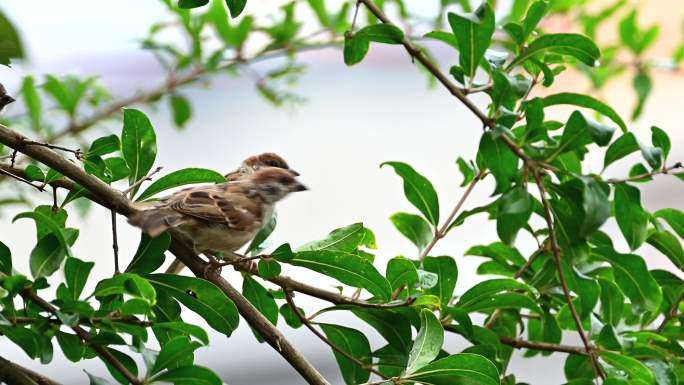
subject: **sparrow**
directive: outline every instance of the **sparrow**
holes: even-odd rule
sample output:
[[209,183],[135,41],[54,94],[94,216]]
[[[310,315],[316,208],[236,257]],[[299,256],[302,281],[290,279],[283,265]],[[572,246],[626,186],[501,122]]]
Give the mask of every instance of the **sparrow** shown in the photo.
[[175,193],[153,208],[137,212],[129,218],[129,222],[154,237],[171,228],[176,229],[181,236],[191,244],[197,254],[202,253],[211,257],[231,254],[249,242],[270,219],[276,203],[291,193],[307,190],[306,186],[299,182],[290,170],[274,167],[267,167],[258,170],[235,181],[211,185],[205,185],[187,189]]
[[15,100],[12,96],[8,95],[6,89],[3,84],[0,83],[0,111],[2,111],[6,105],[7,105],[15,101]]

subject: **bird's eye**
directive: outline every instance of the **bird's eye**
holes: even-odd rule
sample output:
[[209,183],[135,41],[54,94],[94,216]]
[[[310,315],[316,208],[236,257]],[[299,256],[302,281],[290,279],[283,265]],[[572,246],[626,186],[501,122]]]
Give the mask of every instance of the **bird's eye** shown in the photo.
[[281,167],[280,163],[278,161],[274,160],[271,160],[267,162],[268,165],[274,167]]
[[283,178],[280,178],[280,183],[286,185],[287,185],[291,183],[291,179],[285,177],[281,177]]

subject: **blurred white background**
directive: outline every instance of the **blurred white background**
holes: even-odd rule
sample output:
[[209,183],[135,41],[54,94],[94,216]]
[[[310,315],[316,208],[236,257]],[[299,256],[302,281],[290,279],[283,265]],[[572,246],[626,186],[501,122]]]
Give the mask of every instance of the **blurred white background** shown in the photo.
[[[474,159],[481,128],[476,120],[443,89],[429,89],[425,75],[414,66],[400,46],[373,46],[367,60],[351,69],[344,66],[340,52],[332,49],[302,55],[301,60],[310,66],[296,90],[309,101],[293,109],[276,109],[261,99],[248,78],[217,77],[208,90],[198,86],[181,92],[192,100],[194,116],[183,132],[175,130],[163,102],[159,110],[147,109],[158,134],[159,153],[156,161],[168,172],[185,167],[203,167],[228,171],[248,155],[271,150],[282,154],[299,173],[312,191],[287,198],[279,207],[279,222],[272,244],[289,242],[295,245],[321,237],[334,228],[360,221],[377,233],[379,266],[395,255],[413,256],[414,247],[395,230],[387,218],[396,211],[415,212],[403,196],[400,179],[389,169],[377,168],[385,160],[407,161],[432,181],[439,193],[444,216],[463,192],[455,158]],[[163,76],[150,54],[139,50],[136,39],[145,35],[151,23],[167,17],[161,2],[126,0],[72,0],[56,2],[16,0],[3,0],[2,9],[20,28],[28,47],[30,61],[13,69],[0,68],[0,80],[15,94],[22,74],[96,74],[119,97],[159,84]],[[199,351],[196,363],[213,368],[229,385],[302,384],[301,378],[268,345],[258,344],[243,320],[239,329],[230,339],[210,331],[211,345]],[[642,118],[630,128],[648,143],[651,124],[667,129],[673,141],[672,160],[683,160],[684,136],[679,112],[684,75],[663,74],[656,77],[655,91]],[[474,272],[480,260],[462,255],[469,246],[497,241],[495,227],[481,216],[473,218],[439,243],[433,254],[454,256],[459,266],[458,294],[480,279]],[[95,206],[84,219],[72,212],[69,223],[82,229],[74,250],[81,259],[97,262],[93,274],[104,277],[113,271],[110,246],[109,213]],[[0,337],[1,355],[69,384],[88,383],[82,368],[108,378],[104,365],[96,360],[77,365],[66,360],[56,347],[54,363],[45,367],[27,358],[21,350]],[[653,56],[667,55],[682,36],[677,32],[683,12],[675,0],[645,2],[644,21],[665,23],[662,44],[654,49]],[[28,272],[28,255],[34,244],[34,225],[29,221],[8,222],[14,211],[3,210],[0,225],[0,239],[13,249],[16,269]],[[535,384],[562,384],[564,355],[523,361],[517,354],[509,368],[520,380]],[[338,384],[343,384],[331,351],[305,329],[293,330],[283,324],[282,329],[324,375]],[[642,198],[647,208],[683,207],[681,181],[661,176],[644,190]],[[635,100],[628,79],[611,85],[604,95],[627,117]],[[369,327],[341,311],[320,317],[365,331],[375,348],[382,345],[382,339]],[[140,233],[120,220],[121,254],[126,264],[136,249]],[[484,204],[494,188],[490,180],[479,187],[465,206],[470,208]],[[558,89],[584,91],[587,84],[570,72],[559,79]],[[672,264],[649,246],[643,246],[650,268],[672,268]],[[334,282],[296,269],[285,271],[296,278],[332,288]],[[277,7],[264,1],[249,0],[246,12],[264,14]],[[409,7],[429,14],[438,1],[407,0]],[[445,69],[456,59],[452,53],[431,44]],[[625,160],[607,170],[610,176],[624,176],[633,162]],[[299,294],[297,303],[310,310],[328,305]],[[466,346],[462,339],[449,334],[446,346],[453,353]],[[605,226],[617,243],[627,249],[613,222]],[[535,247],[531,238],[520,236],[520,249],[529,252]],[[238,287],[242,284],[238,274],[227,271],[223,273]],[[120,132],[120,123],[108,123],[110,131]],[[567,334],[564,343],[577,344],[575,336]],[[558,107],[558,116],[562,121],[568,111]],[[600,171],[600,160],[597,156],[592,171]],[[49,196],[39,197],[48,204]],[[200,322],[195,316],[185,319]],[[661,10],[668,9],[667,19]]]

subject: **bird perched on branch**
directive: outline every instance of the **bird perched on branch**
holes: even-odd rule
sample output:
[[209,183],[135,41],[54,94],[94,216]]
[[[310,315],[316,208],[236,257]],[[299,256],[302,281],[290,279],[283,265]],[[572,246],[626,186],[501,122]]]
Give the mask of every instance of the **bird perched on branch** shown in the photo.
[[[294,176],[299,176],[299,173],[290,168],[287,162],[280,156],[271,152],[268,152],[252,156],[245,159],[237,169],[224,175],[228,182],[234,182],[248,177],[260,170],[271,167],[286,170]],[[143,203],[137,207],[143,210],[152,210],[165,207],[174,199],[198,188],[199,187],[190,187],[192,188],[182,190],[173,195],[162,198],[159,202]],[[184,264],[178,259],[175,259],[164,272],[172,274],[178,274],[184,268]],[[269,217],[261,226],[268,222]],[[234,251],[242,246],[238,246]],[[256,231],[252,236],[256,235]],[[245,243],[251,239],[250,237]]]
[[271,217],[275,203],[293,192],[303,191],[308,189],[296,179],[295,175],[285,168],[267,167],[258,170],[235,181],[212,185],[205,185],[183,190],[172,195],[153,208],[138,212],[129,218],[130,223],[141,228],[151,236],[156,236],[171,228],[176,229],[186,240],[190,242],[197,253],[204,253],[210,256],[232,253],[250,241]]

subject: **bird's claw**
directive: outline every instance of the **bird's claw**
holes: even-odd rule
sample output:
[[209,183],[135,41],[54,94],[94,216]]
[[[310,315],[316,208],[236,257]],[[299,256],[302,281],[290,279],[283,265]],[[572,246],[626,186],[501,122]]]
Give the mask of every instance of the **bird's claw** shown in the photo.
[[222,271],[222,263],[217,259],[213,256],[207,254],[208,262],[205,266],[203,274],[205,278],[209,278],[211,276],[220,276]]

